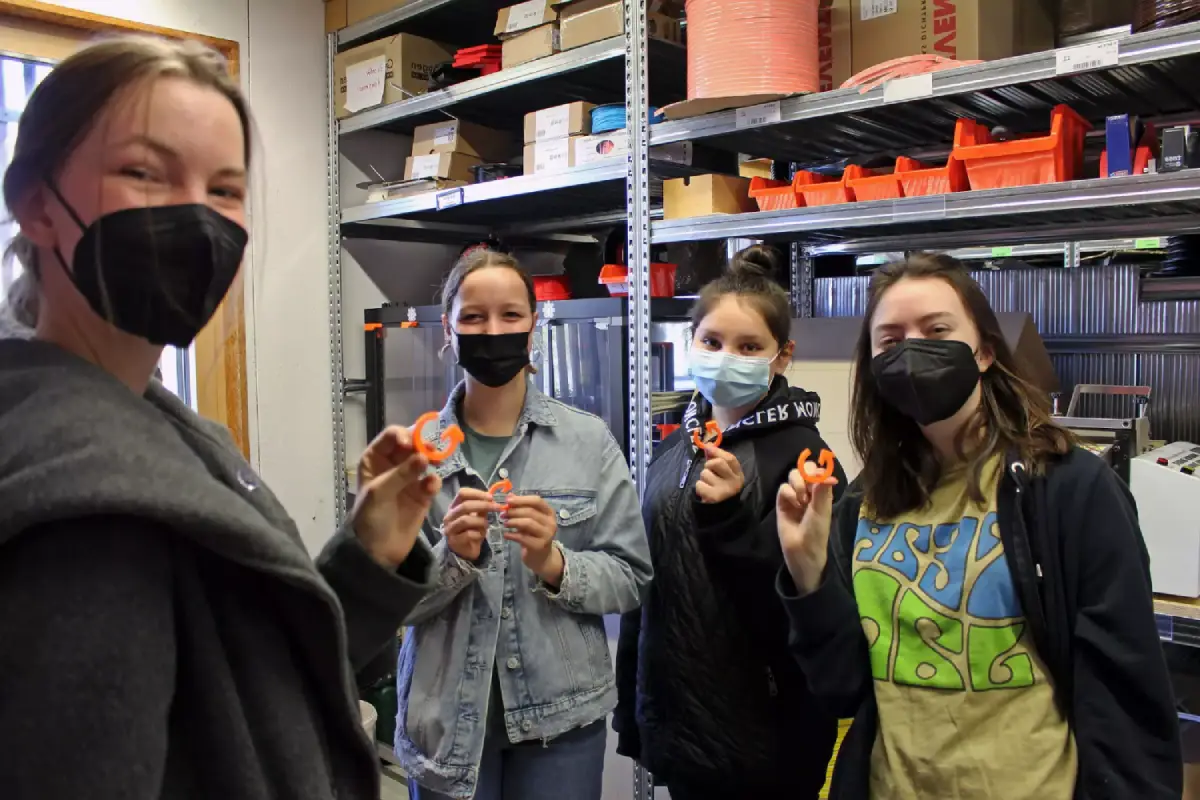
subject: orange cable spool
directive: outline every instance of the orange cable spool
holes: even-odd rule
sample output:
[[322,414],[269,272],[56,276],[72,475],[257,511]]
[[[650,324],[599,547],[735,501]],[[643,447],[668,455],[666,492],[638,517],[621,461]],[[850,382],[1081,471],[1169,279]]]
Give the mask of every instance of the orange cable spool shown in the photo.
[[688,34],[687,58],[688,68],[688,99],[694,99],[766,95],[785,95],[819,92],[818,19],[819,0],[686,0]]

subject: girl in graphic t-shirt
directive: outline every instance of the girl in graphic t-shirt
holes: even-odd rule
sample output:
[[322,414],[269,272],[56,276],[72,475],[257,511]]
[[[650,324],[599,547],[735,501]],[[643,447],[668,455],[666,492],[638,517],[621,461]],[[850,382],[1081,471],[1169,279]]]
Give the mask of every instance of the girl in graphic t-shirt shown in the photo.
[[841,716],[855,718],[835,771],[832,798],[954,798],[958,800],[1066,800],[1081,798],[1177,800],[1181,791],[1181,759],[1176,714],[1153,615],[1147,556],[1131,496],[1115,473],[1052,421],[1045,398],[1023,377],[980,287],[957,262],[945,257],[920,256],[882,268],[874,277],[855,359],[850,433],[863,470],[835,508],[828,481],[812,485],[797,471],[777,497],[778,529],[787,564],[777,585],[791,620],[793,651],[815,694]]

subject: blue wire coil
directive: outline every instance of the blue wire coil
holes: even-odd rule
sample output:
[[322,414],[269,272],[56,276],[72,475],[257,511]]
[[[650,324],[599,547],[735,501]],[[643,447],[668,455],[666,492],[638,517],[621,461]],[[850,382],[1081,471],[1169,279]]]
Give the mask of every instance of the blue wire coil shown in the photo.
[[[609,104],[599,106],[593,109],[591,119],[592,134],[602,134],[626,128],[626,109],[624,104]],[[650,123],[655,124],[663,120],[659,117],[657,108],[651,107],[649,111]]]

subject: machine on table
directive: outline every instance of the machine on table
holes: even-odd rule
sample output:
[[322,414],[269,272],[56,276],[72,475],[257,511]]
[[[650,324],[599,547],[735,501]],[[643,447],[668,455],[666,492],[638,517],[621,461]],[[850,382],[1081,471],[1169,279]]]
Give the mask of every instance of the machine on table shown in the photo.
[[1200,471],[1200,446],[1185,442],[1176,442],[1138,455],[1129,462],[1130,487],[1136,502],[1143,537],[1150,555],[1152,582],[1155,592],[1193,598],[1200,597]]
[[[623,450],[628,450],[628,386],[627,298],[607,298],[546,301],[538,303],[539,322],[531,358],[538,370],[533,379],[545,394],[604,419]],[[440,306],[387,306],[365,311],[366,379],[353,387],[366,394],[368,437],[373,438],[388,424],[409,425],[424,412],[442,408],[451,390],[464,376],[448,348],[443,354],[444,340]],[[676,389],[677,370],[682,369],[686,381],[686,360],[680,350],[686,342],[692,300],[656,297],[651,304],[651,331],[652,391],[667,392]]]
[[[1107,462],[1125,482],[1130,482],[1130,461],[1150,449],[1150,433],[1147,412],[1151,396],[1151,388],[1147,386],[1129,386],[1094,384],[1080,384],[1075,386],[1065,415],[1058,415],[1058,396],[1053,394],[1055,419],[1058,424],[1071,430],[1080,438],[1082,446],[1090,450]],[[1084,396],[1112,399],[1125,397],[1135,400],[1136,410],[1134,417],[1081,417],[1081,402]]]

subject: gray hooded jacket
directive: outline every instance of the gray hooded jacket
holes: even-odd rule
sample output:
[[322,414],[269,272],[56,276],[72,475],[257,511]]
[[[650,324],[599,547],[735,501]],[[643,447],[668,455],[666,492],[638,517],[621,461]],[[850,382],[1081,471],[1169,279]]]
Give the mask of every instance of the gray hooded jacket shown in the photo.
[[431,585],[431,553],[422,542],[397,573],[378,567],[348,529],[337,534],[313,566],[290,519],[236,450],[225,429],[203,422],[158,384],[139,398],[103,371],[51,345],[36,341],[0,340],[0,796],[9,800],[199,798],[229,800],[359,800],[379,795],[378,761],[361,727],[352,670],[378,653]]

